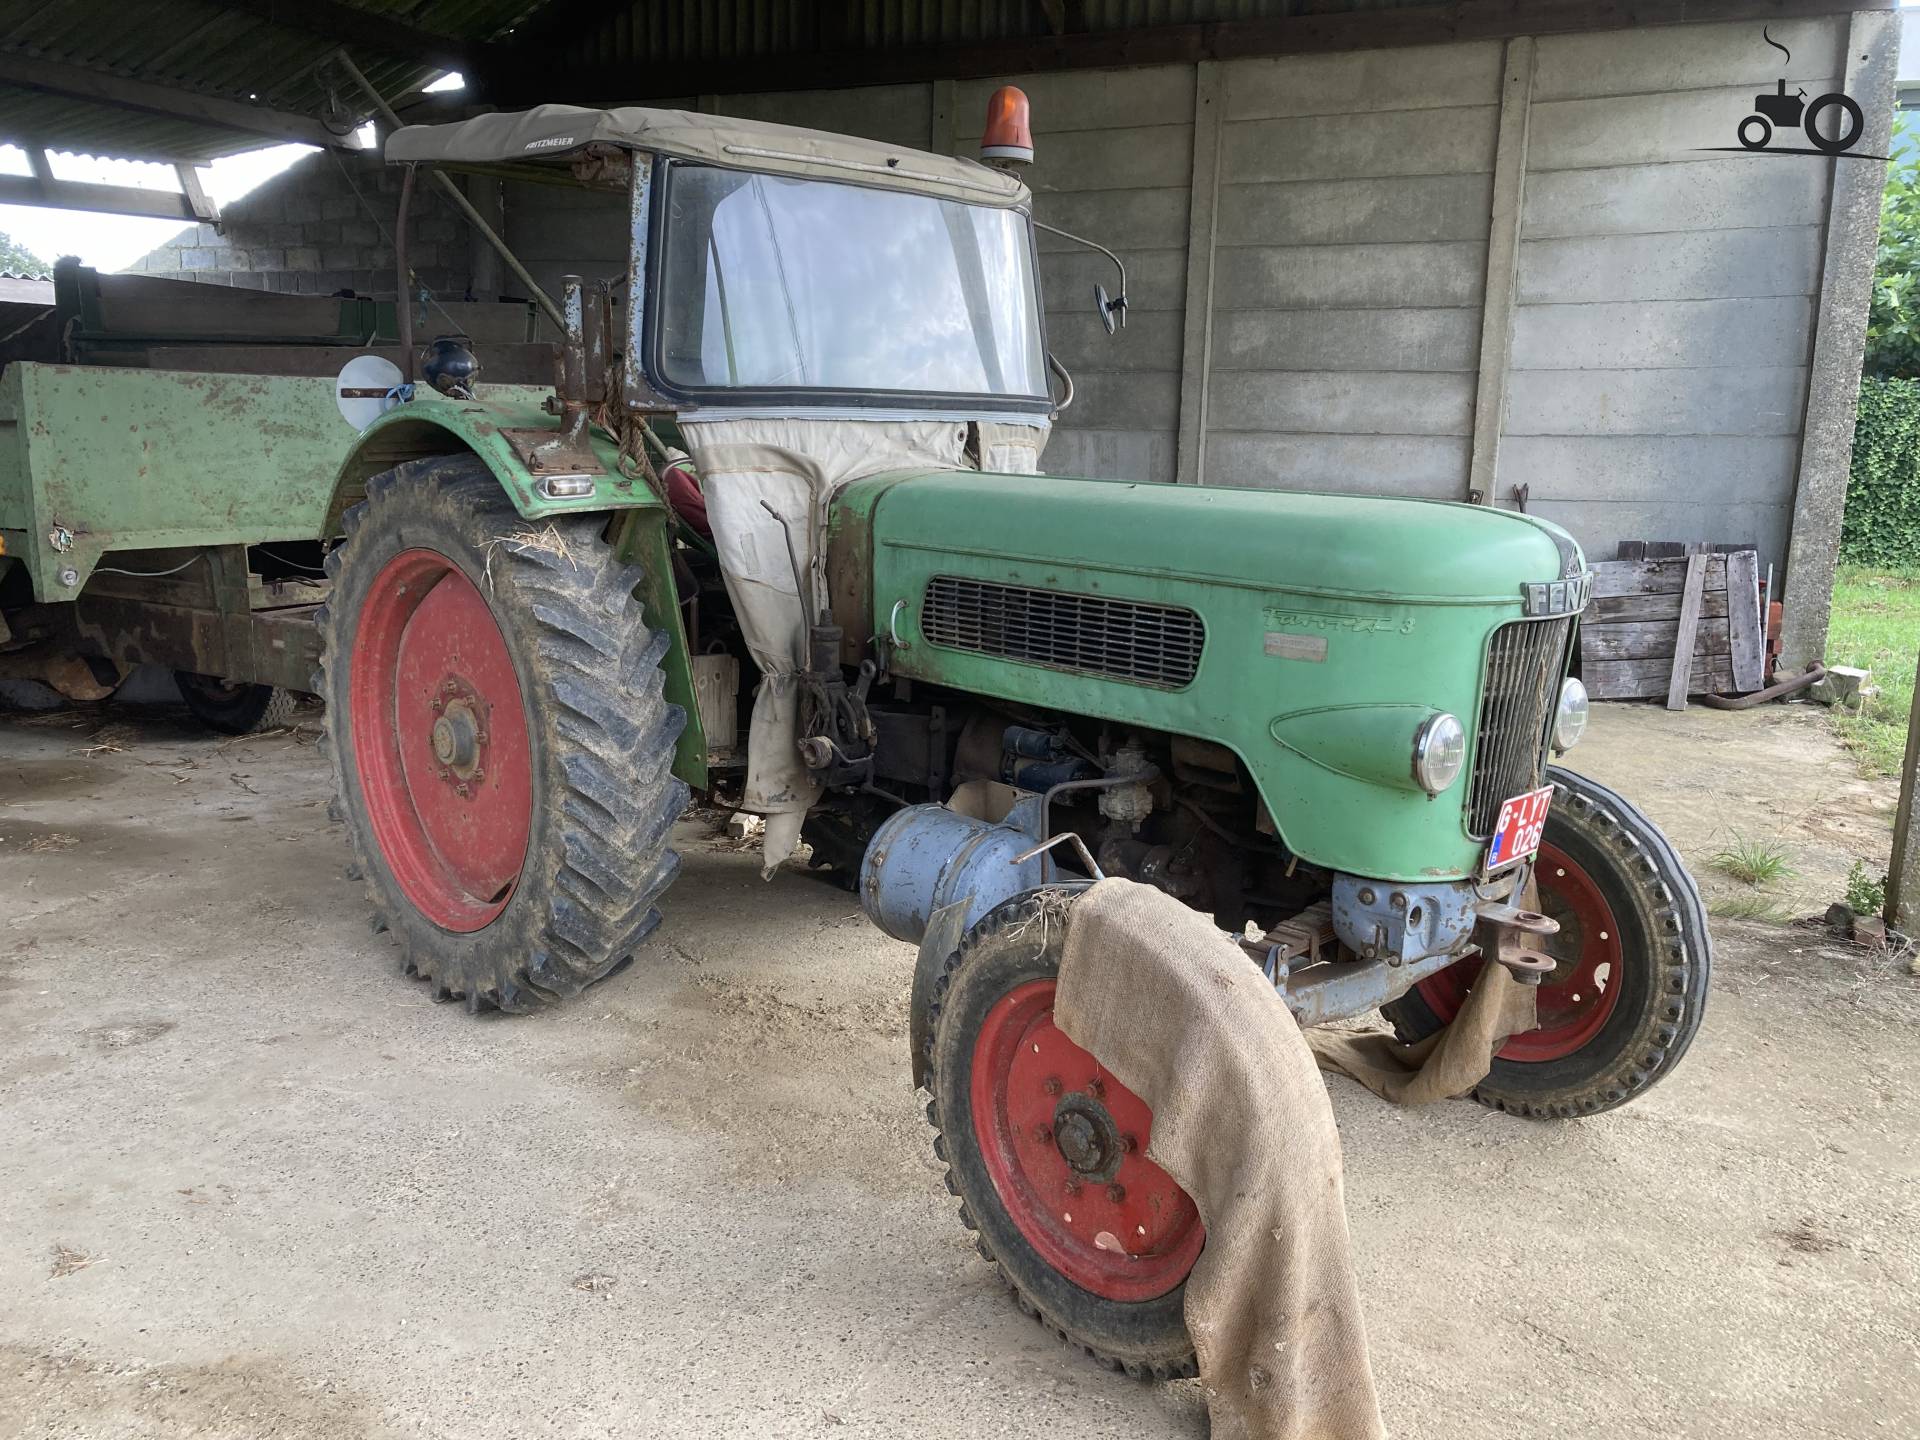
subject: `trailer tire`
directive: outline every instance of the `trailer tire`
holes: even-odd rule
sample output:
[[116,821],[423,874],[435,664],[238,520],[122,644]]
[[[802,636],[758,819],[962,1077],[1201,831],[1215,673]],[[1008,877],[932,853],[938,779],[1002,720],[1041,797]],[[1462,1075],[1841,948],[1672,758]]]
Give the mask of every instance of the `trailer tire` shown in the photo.
[[663,697],[667,635],[648,626],[635,592],[642,571],[619,561],[604,539],[604,516],[561,517],[528,530],[478,457],[457,454],[408,462],[369,480],[367,498],[342,517],[346,537],[325,561],[335,589],[319,616],[324,648],[318,683],[329,709],[326,745],[335,770],[337,804],[373,909],[373,927],[395,937],[404,972],[431,982],[434,998],[522,1014],[571,995],[621,968],[660,921],[656,903],[679,870],[668,840],[689,794],[671,768],[685,713]]
[[[1548,1120],[1598,1114],[1624,1104],[1670,1074],[1685,1055],[1703,1019],[1711,971],[1712,945],[1705,909],[1694,881],[1671,844],[1653,823],[1615,792],[1575,772],[1551,766],[1547,774],[1555,789],[1538,867],[1542,909],[1562,921],[1563,932],[1545,943],[1560,964],[1541,987],[1542,1028],[1510,1038],[1473,1094],[1480,1103],[1519,1116]],[[1404,1043],[1425,1039],[1452,1019],[1479,964],[1471,959],[1433,976],[1382,1009]]]
[[[1009,1132],[1006,1092],[1036,1079],[1032,1073],[992,1066],[993,1057],[1027,1060],[1027,1040],[1049,1047],[1039,1062],[1061,1068],[1067,1087],[1085,1084],[1068,1066],[1094,1061],[1051,1026],[1051,997],[1065,936],[1055,893],[1043,889],[1011,898],[988,913],[971,929],[935,979],[930,1004],[927,1058],[928,1120],[935,1130],[934,1150],[979,1253],[998,1268],[1023,1312],[1103,1365],[1149,1381],[1197,1375],[1195,1350],[1184,1320],[1184,1283],[1205,1238],[1196,1209],[1165,1172],[1129,1146],[1111,1169],[1075,1182],[1076,1200],[1038,1191],[1060,1179],[1041,1168],[1052,1159]],[[1101,1268],[1110,1247],[1087,1245],[1086,1235],[1052,1223],[1068,1207],[1083,1208],[1081,1232],[1116,1191],[1144,1214],[1171,1198],[1186,1206],[1188,1226],[1170,1225],[1164,1250],[1138,1269],[1151,1272],[1137,1282],[1120,1267]],[[1108,1075],[1085,1105],[1096,1123],[1111,1127],[1137,1109],[1140,1153],[1146,1146],[1146,1107]],[[1050,1077],[1045,1083],[1063,1105],[1083,1098]],[[1066,1261],[1048,1259],[1036,1243],[1036,1230],[1053,1250]],[[1015,1034],[1005,1024],[1010,1006],[1027,1010],[1014,1018]],[[982,1117],[975,1107],[984,1096],[993,1108]],[[1128,1284],[1140,1294],[1121,1296],[1117,1291]]]
[[183,701],[191,713],[206,726],[220,733],[240,736],[290,725],[300,701],[297,692],[281,687],[246,683],[230,684],[218,678],[175,670],[174,677]]

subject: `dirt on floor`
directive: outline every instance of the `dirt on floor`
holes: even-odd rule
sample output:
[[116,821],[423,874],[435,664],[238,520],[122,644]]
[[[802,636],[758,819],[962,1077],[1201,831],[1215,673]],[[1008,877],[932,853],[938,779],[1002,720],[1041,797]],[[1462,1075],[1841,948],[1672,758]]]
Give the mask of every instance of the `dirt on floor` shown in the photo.
[[[560,1011],[518,1020],[433,1005],[366,922],[310,732],[221,741],[169,712],[0,718],[0,1426],[4,1437],[685,1436],[1202,1436],[1206,1420],[1195,1384],[1142,1385],[1102,1371],[1019,1315],[955,1219],[907,1073],[904,1035],[911,949],[877,935],[849,896],[791,867],[763,884],[755,857],[697,817],[680,827],[686,862],[661,930],[631,968]],[[1812,931],[1720,922],[1714,995],[1696,1048],[1672,1079],[1619,1112],[1563,1125],[1521,1122],[1464,1101],[1406,1113],[1334,1080],[1360,1281],[1390,1431],[1435,1440],[1511,1437],[1902,1437],[1920,1434],[1920,1095],[1914,1084],[1916,981]],[[1743,716],[1603,706],[1578,762],[1639,799],[1698,861],[1732,825],[1775,826],[1792,846],[1807,911],[1823,907],[1854,856],[1885,849],[1886,787],[1861,783],[1815,717],[1784,709]]]

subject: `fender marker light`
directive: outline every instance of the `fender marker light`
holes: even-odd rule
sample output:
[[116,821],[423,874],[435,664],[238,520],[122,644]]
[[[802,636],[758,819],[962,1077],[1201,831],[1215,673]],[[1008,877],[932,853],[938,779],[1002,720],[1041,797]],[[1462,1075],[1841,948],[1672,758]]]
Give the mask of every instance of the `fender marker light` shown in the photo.
[[980,152],[983,161],[1001,168],[1010,168],[1033,163],[1034,149],[1030,126],[1029,98],[1019,88],[1009,85],[997,89],[988,101],[986,121]]

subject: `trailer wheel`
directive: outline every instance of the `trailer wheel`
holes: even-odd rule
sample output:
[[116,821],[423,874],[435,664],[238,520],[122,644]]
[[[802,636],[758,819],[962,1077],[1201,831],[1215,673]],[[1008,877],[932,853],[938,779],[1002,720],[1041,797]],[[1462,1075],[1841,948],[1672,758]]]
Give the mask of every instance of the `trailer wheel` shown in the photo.
[[192,714],[211,729],[230,735],[255,733],[290,725],[298,705],[298,695],[292,690],[269,685],[245,683],[229,683],[215,677],[176,670],[174,677],[183,700]]
[[1024,1312],[1104,1364],[1141,1379],[1168,1379],[1198,1373],[1183,1311],[1185,1281],[1205,1242],[1203,1225],[1191,1199],[1169,1175],[1145,1156],[1152,1117],[1147,1106],[1053,1025],[1053,997],[1065,930],[1041,891],[1013,898],[988,913],[965,938],[935,982],[930,1008],[928,1119],[937,1132],[934,1148],[981,1255],[998,1266]]
[[431,982],[435,999],[465,999],[468,1008],[525,1012],[574,993],[618,969],[660,921],[656,902],[678,872],[668,836],[689,795],[670,767],[685,713],[663,698],[665,635],[648,627],[634,593],[640,569],[619,563],[602,537],[604,517],[555,520],[535,533],[524,526],[483,462],[466,454],[408,462],[369,481],[367,500],[344,516],[345,541],[326,557],[335,589],[320,618],[325,650],[318,684],[329,706],[328,744],[342,816],[380,928],[397,938],[404,970]]
[[[1494,1059],[1490,1073],[1474,1092],[1480,1103],[1524,1117],[1559,1118],[1601,1113],[1624,1103],[1659,1081],[1679,1064],[1702,1022],[1711,968],[1711,941],[1700,893],[1668,840],[1645,816],[1614,792],[1580,775],[1552,766],[1548,775],[1556,789],[1536,870],[1543,910],[1563,927],[1544,944],[1558,963],[1538,992],[1540,1028],[1512,1037]],[[1432,977],[1382,1010],[1404,1042],[1431,1035],[1457,1015],[1481,962],[1469,959]]]

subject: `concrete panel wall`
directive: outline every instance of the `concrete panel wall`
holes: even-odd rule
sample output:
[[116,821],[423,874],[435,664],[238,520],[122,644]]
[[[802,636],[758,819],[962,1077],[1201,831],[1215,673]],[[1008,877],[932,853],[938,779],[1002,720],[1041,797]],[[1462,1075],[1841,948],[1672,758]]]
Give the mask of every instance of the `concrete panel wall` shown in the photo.
[[1178,414],[1195,85],[1192,66],[1165,66],[1121,72],[1081,72],[958,83],[952,90],[954,152],[976,155],[989,97],[1001,83],[1019,83],[1031,100],[1037,160],[1026,176],[1035,196],[1035,218],[1114,248],[1128,268],[1128,325],[1109,338],[1094,311],[1093,285],[1116,290],[1114,268],[1104,257],[1044,231],[1039,235],[1049,346],[1075,378],[1076,401],[1059,421],[1044,461],[1051,473],[1105,475],[1144,480],[1171,480]]
[[1772,33],[1794,53],[1789,65],[1746,23],[1541,39],[1538,44],[1513,325],[1512,378],[1498,484],[1503,504],[1518,484],[1529,488],[1529,509],[1568,526],[1596,555],[1607,556],[1621,538],[1757,543],[1772,564],[1784,561],[1807,395],[1832,161],[1714,151],[1735,144],[1735,127],[1777,72],[1812,97],[1840,87],[1846,21],[1837,18],[1772,24]]
[[[1010,80],[1030,94],[1039,160],[1029,173],[1038,219],[1112,246],[1129,266],[1130,324],[1109,338],[1092,310],[1092,286],[1114,282],[1106,259],[1051,234],[1039,237],[1050,346],[1079,383],[1045,462],[1052,472],[1465,499],[1476,452],[1497,432],[1496,500],[1525,485],[1531,510],[1567,524],[1596,556],[1625,539],[1752,540],[1782,563],[1800,466],[1835,162],[1729,151],[1737,123],[1778,74],[1813,96],[1840,86],[1847,21],[1839,17],[1771,23],[1794,57],[1786,64],[1749,23],[1649,27],[1535,40],[1529,82],[1515,86],[1502,42],[779,94],[687,96],[680,105],[974,154],[991,90]],[[320,156],[233,208],[225,235],[195,228],[147,262],[150,269],[275,288],[390,292],[391,253],[366,207],[389,214],[393,180],[368,161],[353,166],[365,204]],[[540,186],[506,188],[506,234],[542,283],[620,270],[628,243],[620,201]],[[1513,272],[1488,276],[1503,98],[1508,116],[1525,115],[1524,161],[1502,173],[1520,203]],[[416,253],[435,286],[457,294],[467,285],[465,238],[425,190]]]
[[1209,483],[1461,498],[1470,451],[1501,76],[1501,45],[1482,43],[1425,49],[1233,62],[1225,66],[1203,479]]

